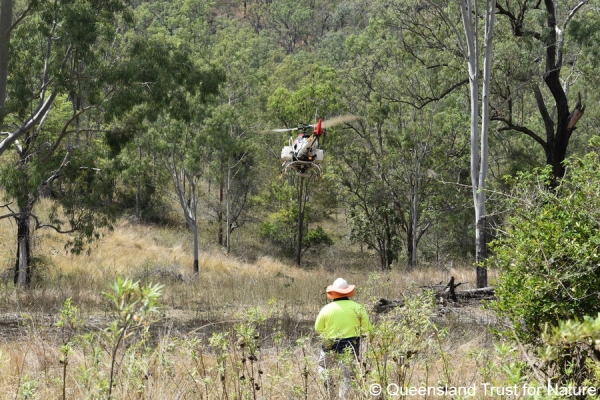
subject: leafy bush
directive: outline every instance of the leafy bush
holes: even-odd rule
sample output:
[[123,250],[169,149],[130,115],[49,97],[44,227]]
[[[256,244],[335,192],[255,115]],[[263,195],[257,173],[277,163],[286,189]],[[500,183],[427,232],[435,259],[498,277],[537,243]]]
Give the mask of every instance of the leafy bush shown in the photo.
[[[274,244],[281,248],[285,255],[291,256],[295,255],[298,230],[297,218],[298,220],[297,208],[292,209],[283,209],[278,212],[271,214],[268,219],[260,225],[260,233],[261,237],[269,240]],[[309,249],[317,249],[333,245],[333,240],[319,225],[314,229],[306,229],[306,221],[302,241],[302,254]]]
[[296,244],[297,226],[297,210],[293,209],[283,209],[278,212],[269,215],[268,219],[264,221],[260,224],[259,232],[261,237],[270,241],[281,249],[286,255],[291,256],[293,255]]
[[[557,327],[562,320],[582,318],[587,315],[596,315],[600,310],[598,299],[600,288],[600,165],[597,153],[591,153],[581,159],[573,158],[566,163],[567,173],[554,189],[550,189],[550,170],[540,171],[536,174],[519,176],[515,183],[515,194],[510,214],[502,233],[491,245],[493,254],[487,261],[488,267],[497,267],[501,272],[496,287],[497,300],[490,305],[500,315],[506,317],[511,321],[513,329],[509,336],[514,336],[521,342],[538,346],[542,344],[542,333],[550,327]],[[574,349],[570,348],[557,355],[552,363],[547,364],[549,370],[557,367],[556,373],[564,375],[567,369],[572,367],[576,353],[579,367],[584,368],[585,360],[580,355],[588,349]]]

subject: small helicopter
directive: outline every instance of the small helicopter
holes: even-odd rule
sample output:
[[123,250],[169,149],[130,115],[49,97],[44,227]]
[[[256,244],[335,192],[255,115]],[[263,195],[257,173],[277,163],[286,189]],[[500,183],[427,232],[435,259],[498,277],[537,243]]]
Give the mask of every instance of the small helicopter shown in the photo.
[[[344,115],[324,121],[320,118],[316,124],[305,124],[296,128],[275,129],[271,130],[275,132],[300,131],[295,139],[289,138],[289,144],[283,147],[281,153],[281,158],[285,171],[289,168],[295,170],[297,175],[302,176],[306,176],[311,172],[316,171],[320,174],[320,165],[324,158],[323,150],[318,148],[318,138],[324,133],[324,129],[333,126],[358,119],[358,117],[353,115]],[[311,128],[315,129],[309,134]]]

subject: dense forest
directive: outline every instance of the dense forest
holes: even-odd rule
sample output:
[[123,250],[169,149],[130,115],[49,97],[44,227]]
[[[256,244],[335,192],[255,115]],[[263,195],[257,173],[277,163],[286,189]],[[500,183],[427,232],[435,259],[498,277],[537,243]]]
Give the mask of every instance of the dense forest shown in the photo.
[[[335,234],[322,229],[321,222],[340,212],[347,218],[345,237],[374,253],[382,270],[396,266],[413,268],[450,259],[482,261],[487,245],[503,225],[514,185],[509,178],[549,165],[554,187],[565,173],[564,158],[587,153],[589,139],[598,133],[600,115],[597,108],[598,6],[590,1],[496,2],[397,0],[262,0],[248,1],[152,0],[86,0],[66,1],[2,0],[0,11],[0,181],[3,197],[0,218],[13,218],[18,232],[15,247],[15,281],[28,282],[32,231],[49,228],[64,233],[70,252],[84,252],[101,231],[123,217],[144,224],[185,224],[193,234],[197,272],[198,230],[210,230],[216,244],[235,252],[237,230],[249,226],[280,250],[276,256],[293,258],[295,253],[335,245]],[[359,119],[327,129],[320,143],[325,155],[321,175],[310,179],[299,199],[300,177],[282,171],[279,151],[290,134],[271,132],[272,128],[290,128],[349,113]],[[43,217],[35,211],[41,198],[53,199],[53,209]],[[298,244],[298,212],[303,212],[302,239]]]

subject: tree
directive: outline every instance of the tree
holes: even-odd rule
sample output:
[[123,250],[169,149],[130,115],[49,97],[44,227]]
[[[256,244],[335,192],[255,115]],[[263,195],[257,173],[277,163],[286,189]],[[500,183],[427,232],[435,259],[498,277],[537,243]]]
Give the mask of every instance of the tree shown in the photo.
[[[300,179],[288,175],[283,184],[279,182],[272,185],[268,198],[268,202],[277,204],[277,211],[270,214],[260,223],[260,235],[279,247],[285,255],[294,258],[298,267],[303,255],[309,250],[317,250],[333,245],[333,240],[329,234],[322,229],[318,224],[316,228],[310,228],[311,224],[317,224],[326,216],[327,212],[319,208],[317,204],[313,204],[315,199],[320,197],[313,192],[321,192],[330,191],[332,182],[316,180],[314,175]],[[302,226],[297,225],[300,219],[302,222]],[[305,214],[299,219],[300,212]],[[304,188],[297,188],[300,184]],[[299,204],[302,208],[299,212]]]
[[344,86],[344,99],[350,112],[366,117],[341,136],[337,136],[331,147],[340,183],[347,192],[346,202],[351,205],[352,238],[377,251],[383,269],[388,269],[399,259],[404,249],[410,268],[417,265],[419,243],[432,225],[433,217],[440,218],[443,202],[441,176],[454,175],[455,160],[462,159],[464,152],[461,147],[464,141],[457,137],[460,124],[455,125],[435,116],[447,109],[455,109],[458,114],[462,104],[455,101],[458,96],[450,93],[457,87],[454,81],[457,66],[450,61],[443,65],[438,52],[428,49],[423,36],[409,30],[404,31],[396,13],[404,14],[403,4],[387,4],[377,8],[368,30],[347,40],[346,52],[350,61],[346,65],[343,73],[348,84]]
[[[553,179],[552,186],[564,175],[565,169],[563,165],[572,134],[585,109],[580,97],[573,108],[569,108],[568,90],[577,78],[577,64],[577,51],[569,51],[567,37],[569,24],[583,7],[590,1],[567,2],[563,4],[549,0],[541,2],[526,1],[518,3],[499,1],[497,5],[497,12],[510,23],[512,34],[521,48],[528,49],[535,47],[535,51],[526,52],[523,58],[519,58],[519,68],[522,72],[520,78],[510,86],[510,90],[498,91],[499,103],[492,115],[492,119],[500,121],[504,124],[503,130],[514,130],[529,136],[543,147],[547,164],[552,166]],[[515,114],[517,103],[524,89],[531,89],[543,127],[536,126],[533,122],[529,125],[519,120]],[[537,10],[542,11],[541,18],[530,16]],[[544,92],[540,84],[542,78],[549,95]],[[586,17],[591,20],[596,19],[590,15]],[[565,67],[569,73],[564,77]],[[511,56],[515,61],[514,52]]]
[[[136,24],[122,38],[118,45],[122,60],[110,73],[115,77],[135,77],[135,81],[144,83],[131,86],[130,91],[122,91],[106,110],[106,118],[118,122],[135,123],[139,128],[141,145],[146,152],[160,159],[171,179],[176,198],[185,220],[193,235],[193,272],[197,273],[199,269],[198,240],[198,212],[201,178],[206,172],[206,161],[201,134],[205,120],[210,116],[208,104],[212,102],[219,86],[225,78],[223,72],[204,59],[210,53],[209,28],[205,18],[208,11],[205,3],[197,0],[166,2],[145,3],[136,10]],[[130,135],[117,143],[121,146],[131,142],[134,136]]]
[[[50,191],[63,207],[70,227],[63,229],[58,214],[51,214],[52,227],[61,232],[80,231],[88,240],[96,236],[95,229],[108,223],[99,211],[111,202],[115,180],[109,170],[109,164],[99,156],[102,140],[98,135],[104,135],[115,154],[133,138],[132,132],[136,132],[145,121],[155,121],[161,113],[167,112],[174,118],[190,120],[189,98],[196,95],[199,100],[216,90],[221,75],[209,69],[200,70],[191,59],[184,41],[193,42],[194,35],[185,38],[162,36],[143,24],[133,24],[133,12],[120,0],[92,1],[29,2],[24,10],[14,12],[18,15],[0,47],[10,45],[8,69],[0,71],[0,75],[6,75],[7,82],[0,115],[2,128],[11,127],[0,144],[0,155],[11,147],[17,151],[19,167],[14,169],[18,173],[5,173],[4,184],[21,209],[10,215],[22,219],[34,218],[33,206],[44,191]],[[16,276],[22,276],[29,262],[29,225],[23,222],[19,225],[19,237]],[[73,244],[73,251],[80,251],[82,246],[78,238]],[[12,2],[3,2],[3,10],[12,11]],[[59,110],[59,101],[66,100],[70,105]],[[124,129],[117,123],[126,121],[132,125]],[[83,214],[72,214],[76,203]],[[188,12],[196,2],[186,2]],[[28,184],[18,186],[18,176]],[[82,197],[81,190],[88,190],[91,195]],[[105,189],[100,195],[100,182]],[[4,14],[1,18],[5,24],[7,19]],[[111,130],[109,123],[116,121]],[[49,226],[40,222],[36,226]],[[100,203],[90,203],[93,198]],[[20,283],[27,279],[17,278]],[[141,15],[142,8],[135,13]]]
[[[479,18],[476,5],[470,0],[464,0],[459,3],[465,36],[465,45],[461,46],[469,67],[469,80],[471,107],[471,176],[474,206],[475,210],[475,237],[477,272],[477,288],[487,287],[487,270],[480,264],[487,257],[486,224],[486,180],[488,168],[488,135],[490,119],[490,107],[489,102],[491,77],[492,46],[494,33],[496,0],[486,0],[484,14],[484,49],[482,54],[477,42],[477,33],[479,29]],[[479,67],[479,62],[483,62],[482,92],[481,105],[481,127],[479,127]]]
[[[5,127],[5,118],[12,113],[19,116],[13,120],[12,130],[4,133],[5,138],[0,143],[0,156],[9,149],[12,144],[21,137],[43,123],[50,112],[54,101],[60,93],[68,93],[73,97],[79,96],[79,102],[75,102],[73,120],[68,120],[67,127],[79,116],[90,108],[90,103],[82,105],[82,91],[91,91],[92,96],[87,100],[100,100],[97,86],[88,82],[89,73],[96,75],[98,64],[94,64],[93,46],[101,38],[108,38],[115,33],[109,28],[122,14],[126,20],[129,16],[125,4],[120,0],[109,0],[102,2],[77,1],[73,2],[46,2],[30,1],[16,5],[10,0],[3,0],[0,4],[0,80],[0,126]],[[28,50],[33,48],[42,50],[34,51],[28,60]]]
[[[369,2],[363,0],[351,1],[336,1],[316,2],[312,0],[302,0],[298,1],[288,0],[254,0],[245,2],[243,11],[244,20],[248,21],[257,34],[268,35],[272,41],[278,43],[287,54],[292,54],[300,50],[311,51],[316,47],[328,36],[335,36],[336,33],[350,31],[363,28],[366,23],[369,6]],[[335,54],[328,53],[327,58],[335,57]],[[341,48],[335,48],[334,52],[340,52]]]
[[[48,144],[56,141],[57,132],[61,133],[62,117],[70,114],[71,104],[64,98],[56,98],[53,113],[49,116],[42,127],[31,134],[26,132],[22,145],[19,140],[15,142],[16,152],[14,157],[3,156],[11,162],[4,164],[0,171],[0,184],[5,190],[5,195],[9,202],[5,207],[10,211],[0,218],[14,217],[17,228],[17,247],[14,282],[21,286],[29,285],[32,281],[31,261],[33,256],[31,239],[33,231],[43,228],[50,228],[60,233],[71,234],[65,248],[76,254],[83,252],[86,244],[99,237],[99,229],[111,226],[114,218],[114,208],[110,198],[113,188],[113,175],[100,158],[96,157],[102,147],[92,142],[83,142],[81,133],[71,133],[64,141],[64,145],[50,151]],[[42,196],[51,199],[50,213],[44,216],[37,214],[36,207]]]
[[261,123],[264,102],[261,96],[261,87],[265,86],[271,68],[271,60],[275,51],[274,46],[269,41],[255,33],[244,22],[218,21],[219,30],[215,34],[211,60],[223,68],[226,79],[220,87],[210,118],[205,121],[203,130],[206,161],[210,168],[205,179],[209,184],[210,190],[206,197],[206,201],[210,218],[217,224],[218,245],[225,245],[228,253],[231,249],[233,230],[242,226],[247,221],[251,195],[256,192],[260,184],[258,162],[264,135],[256,132]]
[[[0,111],[0,125],[4,137],[0,142],[0,155],[6,157],[6,151],[15,150],[15,154],[3,172],[2,180],[9,200],[17,203],[17,209],[3,216],[16,218],[18,234],[15,282],[23,286],[30,281],[31,237],[31,218],[36,219],[35,228],[51,227],[60,232],[79,232],[73,242],[68,243],[76,253],[83,248],[82,238],[93,239],[97,234],[94,229],[109,223],[99,211],[106,206],[110,175],[108,171],[99,172],[97,161],[89,157],[87,140],[92,138],[97,130],[97,121],[85,117],[110,94],[104,74],[105,67],[111,63],[96,52],[95,47],[104,45],[114,38],[115,26],[121,19],[128,20],[130,15],[125,4],[118,0],[98,2],[81,1],[69,2],[42,2],[34,1],[13,3],[9,0],[0,3]],[[57,208],[62,207],[66,223],[55,209],[45,223],[34,213],[34,207],[41,195],[49,194],[57,200]],[[82,190],[90,190],[90,197],[82,197]],[[98,212],[94,214],[88,211],[94,206]],[[99,203],[92,204],[92,198]]]
[[[281,78],[281,84],[286,86],[280,86],[269,96],[267,104],[268,109],[283,126],[291,127],[297,124],[306,123],[318,117],[326,118],[338,109],[340,103],[339,98],[340,79],[334,69],[317,63],[305,64],[307,55],[301,54],[295,57],[290,55],[278,69],[277,73]],[[305,232],[304,223],[306,212],[305,205],[309,196],[308,180],[299,174],[294,174],[297,204],[296,266],[300,265]],[[297,70],[298,66],[311,65]],[[283,171],[288,174],[292,171]]]
[[217,240],[219,245],[225,245],[228,255],[231,249],[231,234],[233,230],[244,225],[249,205],[249,197],[256,190],[258,177],[255,159],[257,151],[252,138],[247,137],[247,131],[242,127],[251,121],[242,121],[237,109],[234,105],[221,104],[212,109],[211,117],[206,120],[201,139],[202,152],[207,169],[204,179],[208,184],[208,190],[206,194],[207,216],[217,223]]
[[203,173],[203,164],[200,157],[196,157],[189,149],[197,149],[197,131],[187,123],[164,117],[159,120],[163,124],[157,124],[153,131],[152,147],[161,158],[163,164],[171,176],[174,191],[187,225],[191,230],[193,237],[193,264],[192,269],[195,274],[199,272],[198,211],[199,198],[200,194],[198,185]]
[[[446,10],[446,5],[431,1],[426,2],[437,11],[436,12],[449,28],[454,30],[460,54],[466,61],[468,68],[469,96],[470,100],[471,176],[472,193],[475,213],[475,242],[477,287],[487,286],[487,271],[480,264],[487,256],[486,227],[486,180],[488,169],[488,135],[490,120],[490,96],[492,49],[495,21],[496,0],[488,0],[484,2],[483,18],[484,22],[483,33],[483,49],[479,46],[480,18],[477,1],[467,0],[460,0],[455,3],[460,13],[463,28],[462,35]],[[481,79],[481,111],[479,106],[480,74],[480,63],[483,63],[483,75]]]

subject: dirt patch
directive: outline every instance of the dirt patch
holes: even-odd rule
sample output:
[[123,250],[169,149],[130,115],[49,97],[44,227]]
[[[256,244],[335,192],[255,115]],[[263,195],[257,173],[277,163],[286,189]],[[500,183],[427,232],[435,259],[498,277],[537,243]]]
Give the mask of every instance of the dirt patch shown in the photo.
[[[196,337],[209,339],[215,332],[230,332],[234,335],[235,327],[245,321],[233,319],[211,320],[200,317],[191,316],[178,309],[169,312],[165,312],[160,320],[151,325],[150,333],[152,337],[151,341],[155,342],[166,336],[186,338]],[[63,332],[57,327],[58,315],[40,314],[0,313],[0,341],[7,342],[23,339],[32,335],[41,336],[52,342],[60,343]],[[288,317],[271,317],[255,325],[263,347],[272,346],[274,334],[279,333],[289,341],[294,341],[300,337],[312,334],[314,321]],[[104,314],[82,316],[85,324],[80,328],[80,332],[97,332],[109,326],[110,317]]]

